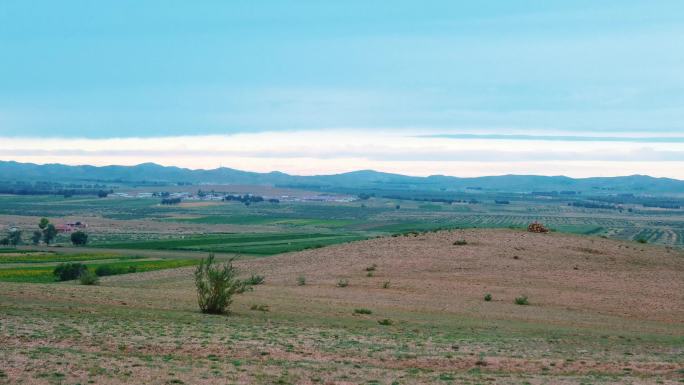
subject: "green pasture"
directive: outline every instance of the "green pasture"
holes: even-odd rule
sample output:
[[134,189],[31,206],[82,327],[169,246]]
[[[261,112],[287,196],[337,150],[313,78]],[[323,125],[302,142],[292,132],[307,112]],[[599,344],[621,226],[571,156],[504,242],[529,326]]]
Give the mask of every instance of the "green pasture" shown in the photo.
[[[141,272],[182,267],[198,264],[200,260],[194,259],[145,260],[145,261],[128,260],[124,257],[122,260],[115,262],[98,262],[85,264],[89,270],[93,270],[100,266],[106,265],[117,271],[122,271],[133,270],[136,272]],[[48,266],[26,266],[7,268],[0,268],[0,281],[13,282],[44,283],[56,282],[53,273],[55,266],[52,265]]]

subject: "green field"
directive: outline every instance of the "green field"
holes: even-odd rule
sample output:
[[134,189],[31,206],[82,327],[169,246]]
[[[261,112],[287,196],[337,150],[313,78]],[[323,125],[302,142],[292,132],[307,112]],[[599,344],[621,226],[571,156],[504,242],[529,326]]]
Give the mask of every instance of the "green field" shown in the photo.
[[[145,260],[145,261],[128,260],[124,257],[123,260],[112,262],[102,262],[86,263],[87,268],[93,271],[101,266],[108,266],[123,272],[132,268],[136,272],[141,272],[175,268],[196,265],[199,261],[194,259]],[[55,282],[55,278],[53,274],[55,267],[53,264],[46,266],[24,266],[5,268],[0,268],[0,281],[13,282],[48,283]],[[74,259],[70,260],[67,255],[61,261],[83,261],[79,259]]]
[[102,243],[101,247],[114,249],[167,250],[185,250],[214,252],[239,253],[261,255],[269,255],[312,248],[316,248],[338,243],[364,239],[363,236],[351,234],[287,233],[263,234],[215,234],[200,236],[190,236],[180,239],[165,239],[134,242],[110,243]]
[[55,262],[91,261],[97,260],[124,259],[137,259],[143,257],[137,256],[122,256],[115,254],[104,254],[100,253],[96,254],[60,254],[52,252],[19,252],[15,249],[8,249],[4,250],[0,250],[0,264],[9,264],[26,263],[33,264]]

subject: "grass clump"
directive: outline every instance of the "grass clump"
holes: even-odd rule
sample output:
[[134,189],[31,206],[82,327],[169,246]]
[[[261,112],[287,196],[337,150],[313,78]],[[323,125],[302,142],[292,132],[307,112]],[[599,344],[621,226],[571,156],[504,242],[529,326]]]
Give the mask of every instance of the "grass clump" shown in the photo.
[[232,259],[221,265],[216,263],[214,255],[210,254],[207,258],[202,260],[196,269],[194,275],[198,298],[198,304],[202,313],[213,314],[226,314],[231,303],[233,295],[245,292],[249,287],[246,282],[241,281],[237,278],[238,272],[232,263]]
[[268,305],[260,304],[252,304],[249,310],[266,312],[270,310]]
[[87,268],[85,264],[79,263],[61,263],[54,268],[53,274],[58,281],[64,281],[73,280],[79,278],[82,274]]
[[385,281],[382,286],[382,288],[387,289],[389,288],[391,284],[390,281]]
[[79,279],[79,283],[82,285],[95,285],[99,284],[99,279],[98,275],[91,271],[86,269],[80,274]]
[[488,302],[492,300],[492,295],[490,293],[486,293],[484,297],[484,300]]
[[246,282],[246,284],[254,286],[255,285],[259,285],[264,283],[265,281],[265,276],[252,274],[245,282]]
[[522,295],[515,298],[514,303],[518,305],[529,305],[528,297],[524,295]]
[[372,310],[364,308],[356,308],[355,310],[354,308],[354,313],[357,314],[372,314]]
[[466,245],[467,245],[467,241],[464,239],[460,239],[462,240],[457,240],[452,244],[455,245],[459,246]]
[[305,286],[306,284],[306,278],[303,276],[299,276],[297,279],[297,285],[300,286]]
[[337,283],[337,287],[339,287],[343,288],[348,286],[349,284],[349,283],[347,279],[340,279]]
[[383,320],[378,320],[378,324],[384,326],[389,326],[393,324],[393,321],[389,319],[381,319]]
[[365,268],[365,271],[370,272],[372,272],[376,270],[377,266],[376,264],[372,264],[372,265]]

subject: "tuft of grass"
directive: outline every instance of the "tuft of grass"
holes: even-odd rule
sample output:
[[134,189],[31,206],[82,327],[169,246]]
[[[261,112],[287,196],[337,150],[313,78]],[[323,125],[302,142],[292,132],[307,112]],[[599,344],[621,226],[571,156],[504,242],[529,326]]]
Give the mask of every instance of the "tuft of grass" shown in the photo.
[[467,241],[464,239],[460,239],[462,240],[456,240],[453,244],[453,245],[457,245],[459,246],[463,245],[467,245]]
[[524,295],[522,295],[515,298],[514,303],[518,305],[529,305],[528,297]]
[[389,288],[391,283],[389,282],[391,281],[385,281],[382,286],[382,288],[387,289]]
[[337,287],[339,287],[343,288],[348,286],[349,284],[349,283],[347,279],[340,279],[337,283]]
[[372,264],[372,265],[365,268],[365,271],[370,272],[372,272],[376,270],[377,266],[376,264]]
[[263,284],[265,280],[265,276],[252,274],[249,278],[245,280],[246,284],[249,285],[253,285],[251,286]]
[[357,314],[372,314],[372,310],[364,308],[356,308],[355,310],[354,308],[354,313]]
[[382,319],[377,321],[379,325],[385,326],[389,326],[393,324],[393,321],[389,319]]
[[268,305],[262,304],[252,304],[249,310],[266,312],[270,310]]
[[488,302],[492,300],[492,295],[490,293],[486,293],[484,297],[484,300]]
[[297,279],[297,285],[300,286],[305,286],[306,284],[306,278],[303,276],[299,276]]

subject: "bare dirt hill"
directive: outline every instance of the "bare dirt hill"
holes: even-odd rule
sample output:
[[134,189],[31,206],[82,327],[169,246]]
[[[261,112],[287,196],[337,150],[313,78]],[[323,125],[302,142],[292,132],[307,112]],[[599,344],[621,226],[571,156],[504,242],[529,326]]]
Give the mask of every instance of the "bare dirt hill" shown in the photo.
[[[274,287],[282,293],[292,290],[302,297],[400,308],[406,310],[463,313],[496,318],[546,319],[551,322],[595,322],[606,316],[670,323],[681,322],[684,318],[684,253],[677,249],[597,238],[557,234],[538,234],[509,230],[480,230],[476,229],[438,232],[396,237],[387,237],[243,262],[243,267],[267,276],[268,286]],[[514,297],[527,295],[531,305],[527,307],[514,305]],[[493,301],[486,304],[483,300],[484,293],[492,293]],[[307,286],[297,286],[298,276],[305,276]],[[337,287],[338,280],[347,280],[349,284],[346,288]],[[465,239],[466,245],[453,244]],[[383,288],[383,284],[389,281],[389,288]]]

